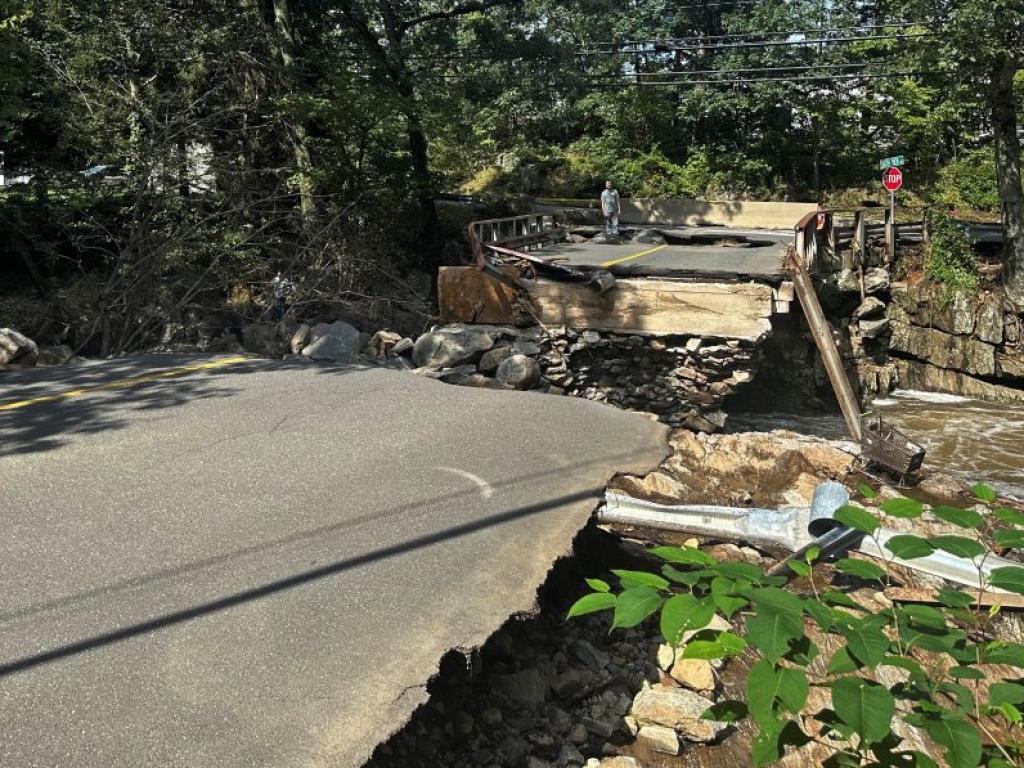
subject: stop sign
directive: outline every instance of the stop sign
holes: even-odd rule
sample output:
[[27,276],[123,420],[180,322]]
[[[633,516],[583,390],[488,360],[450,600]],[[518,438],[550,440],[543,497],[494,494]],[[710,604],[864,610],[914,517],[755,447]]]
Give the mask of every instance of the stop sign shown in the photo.
[[903,184],[903,174],[899,167],[888,168],[883,174],[882,179],[883,185],[887,191],[893,193],[899,190]]

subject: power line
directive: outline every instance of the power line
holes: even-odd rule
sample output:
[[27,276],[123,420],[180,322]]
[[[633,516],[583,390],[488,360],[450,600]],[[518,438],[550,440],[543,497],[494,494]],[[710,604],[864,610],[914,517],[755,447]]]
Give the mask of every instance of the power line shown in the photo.
[[920,72],[861,73],[851,74],[839,74],[827,76],[769,77],[761,78],[725,79],[709,79],[691,80],[681,79],[674,81],[656,81],[652,82],[622,78],[616,82],[598,83],[595,87],[609,88],[624,87],[674,87],[692,85],[749,84],[767,82],[802,82],[848,80],[862,79],[867,80],[917,77],[936,73],[932,71],[922,71]]
[[878,42],[937,36],[936,33],[924,32],[883,36],[878,35],[791,40],[774,40],[755,42],[721,43],[710,45],[658,45],[653,49],[638,48],[631,50],[608,50],[590,49],[579,51],[578,55],[627,55],[673,51],[701,51],[710,52],[722,50],[752,49],[785,46],[804,46],[818,44],[830,44],[853,42]]
[[[866,67],[880,63],[878,62],[858,62],[845,64],[803,65],[783,66],[694,70],[683,70],[663,72],[637,73],[629,76],[646,80],[661,77],[670,77],[702,75],[794,71],[811,71],[844,69]],[[587,75],[593,79],[600,79],[606,75]]]
[[895,22],[880,24],[863,25],[841,28],[820,28],[805,30],[754,32],[672,38],[625,39],[613,42],[594,44],[600,46],[657,45],[695,44],[713,40],[728,40],[733,39],[746,40],[778,36],[791,37],[805,35],[853,34],[859,32],[882,29],[903,29],[913,27],[930,27],[929,22],[919,21],[910,22]]

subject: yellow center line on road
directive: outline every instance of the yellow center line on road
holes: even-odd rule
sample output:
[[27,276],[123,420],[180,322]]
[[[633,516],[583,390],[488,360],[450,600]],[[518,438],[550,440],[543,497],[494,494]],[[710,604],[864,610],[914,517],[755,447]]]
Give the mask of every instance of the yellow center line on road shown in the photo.
[[607,261],[600,264],[600,267],[605,268],[646,256],[661,250],[667,247],[667,243],[648,250],[629,256],[618,259]]
[[237,356],[208,362],[169,369],[155,373],[142,375],[106,383],[18,401],[14,401],[0,404],[0,412],[14,410],[33,405],[74,398],[95,392],[124,388],[205,370],[212,370],[247,361],[252,358],[245,356]]

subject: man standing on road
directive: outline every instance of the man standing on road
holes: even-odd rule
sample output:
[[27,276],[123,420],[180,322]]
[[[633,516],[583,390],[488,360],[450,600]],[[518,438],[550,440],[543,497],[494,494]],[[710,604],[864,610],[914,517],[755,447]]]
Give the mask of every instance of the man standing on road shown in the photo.
[[601,195],[601,202],[602,210],[606,223],[606,234],[613,235],[618,235],[619,216],[620,212],[619,193],[614,187],[611,180],[607,180],[605,184],[605,188]]

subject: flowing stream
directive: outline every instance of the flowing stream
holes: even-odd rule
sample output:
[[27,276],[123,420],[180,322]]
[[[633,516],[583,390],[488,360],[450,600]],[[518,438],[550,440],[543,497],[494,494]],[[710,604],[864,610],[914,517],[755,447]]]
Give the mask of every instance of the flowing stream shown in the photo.
[[[1024,499],[1024,405],[989,403],[946,394],[912,391],[902,391],[874,402],[871,408],[927,448],[926,465],[972,482],[983,481],[1010,495]],[[736,413],[730,416],[728,427],[731,432],[783,429],[835,439],[847,438],[844,423],[840,415],[808,416],[789,414]]]

